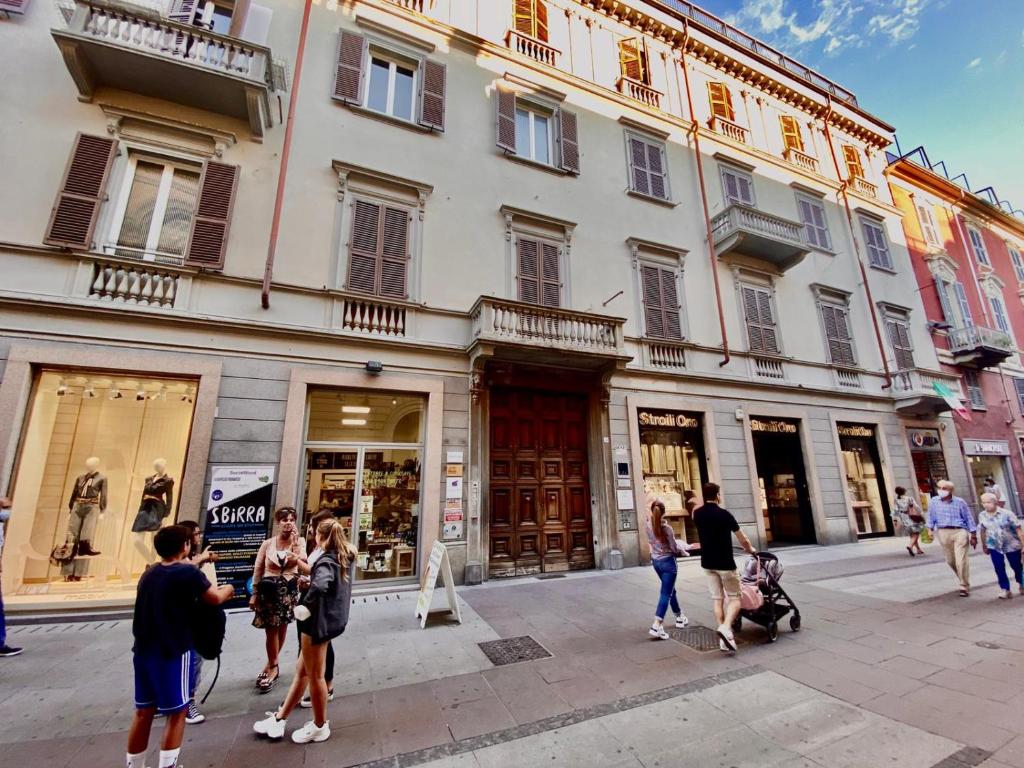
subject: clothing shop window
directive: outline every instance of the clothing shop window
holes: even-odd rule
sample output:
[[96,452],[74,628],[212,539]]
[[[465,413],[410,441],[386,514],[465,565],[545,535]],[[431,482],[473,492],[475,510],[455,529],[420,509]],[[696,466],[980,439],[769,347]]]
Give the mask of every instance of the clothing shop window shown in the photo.
[[646,40],[634,37],[620,40],[618,44],[621,76],[644,85],[651,85],[651,78],[649,66],[649,55]]
[[784,148],[804,152],[804,145],[798,119],[792,116],[782,115],[780,118],[780,125],[782,133]]
[[516,32],[547,43],[549,39],[548,20],[548,11],[545,0],[515,0],[514,9],[514,24]]
[[699,541],[692,518],[693,512],[703,504],[701,493],[703,485],[708,479],[703,433],[703,418],[700,414],[643,408],[638,410],[641,461],[645,497],[658,497],[665,505],[665,516],[679,539],[695,544]]
[[36,376],[12,485],[14,514],[8,524],[2,573],[4,597],[9,603],[61,602],[70,599],[132,599],[137,578],[156,557],[152,547],[154,532],[176,521],[177,486],[183,474],[192,424],[197,381],[131,374],[72,370],[42,370]]
[[302,504],[302,520],[307,520],[320,509],[329,509],[345,527],[350,539],[358,548],[356,579],[361,580],[415,577],[418,567],[417,554],[422,496],[421,468],[424,455],[424,397],[392,392],[315,388],[309,392],[305,452],[305,488]]
[[893,270],[893,264],[886,235],[881,224],[862,218],[861,224],[868,255],[869,265],[886,270]]
[[749,351],[754,353],[769,354],[780,354],[780,348],[772,292],[770,288],[742,283],[739,288],[742,299],[744,321],[746,325]]
[[726,85],[720,82],[712,81],[707,84],[711,112],[712,116],[722,118],[731,122],[735,122],[735,115],[730,90]]
[[349,290],[391,298],[406,298],[411,218],[409,209],[357,197],[353,203],[353,218],[347,286]]
[[1022,257],[1020,250],[1010,244],[1007,247],[1018,283],[1019,282],[1024,282],[1024,257]]
[[722,184],[726,205],[738,204],[756,208],[754,192],[753,177],[748,173],[732,167],[722,165],[720,169]]
[[801,194],[797,194],[797,202],[801,220],[804,226],[805,237],[808,243],[823,250],[831,251],[832,247],[829,229],[822,199]]
[[938,247],[942,245],[938,235],[938,228],[931,207],[928,203],[920,203],[916,205],[918,217],[924,239],[927,244]]
[[964,382],[970,404],[972,410],[985,410],[986,406],[978,372],[974,371],[966,371],[964,375]]
[[847,171],[848,178],[864,178],[864,172],[861,160],[860,151],[855,147],[851,145],[843,145],[843,155]]
[[885,491],[881,460],[879,454],[875,426],[865,424],[837,423],[843,470],[859,537],[864,538],[891,534],[893,525],[889,512],[888,495]]
[[978,229],[968,224],[967,229],[973,253],[978,263],[985,266],[991,266],[991,264],[983,236]]
[[626,137],[631,191],[662,200],[668,200],[670,196],[666,150],[664,143],[627,131]]
[[678,340],[682,338],[680,319],[681,310],[677,286],[678,276],[676,269],[652,264],[640,263],[639,267],[644,310],[644,334],[647,338],[673,340]]

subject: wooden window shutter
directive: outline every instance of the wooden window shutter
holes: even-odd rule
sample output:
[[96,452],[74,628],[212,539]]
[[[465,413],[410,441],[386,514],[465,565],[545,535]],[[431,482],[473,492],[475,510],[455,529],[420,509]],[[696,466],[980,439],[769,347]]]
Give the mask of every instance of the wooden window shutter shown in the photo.
[[168,13],[168,18],[179,23],[189,25],[193,23],[196,13],[198,4],[198,0],[174,0]]
[[496,143],[499,148],[507,152],[516,153],[516,96],[514,92],[497,88],[496,93]]
[[950,287],[950,283],[936,278],[934,283],[939,300],[945,322],[953,327],[957,327],[957,322],[956,315],[953,309],[949,294]]
[[534,4],[532,0],[515,0],[514,7],[514,29],[520,34],[533,37],[535,17],[533,11]]
[[629,153],[631,165],[630,172],[632,190],[644,194],[652,194],[648,164],[648,156],[646,143],[634,137],[629,137]]
[[558,136],[561,168],[569,173],[578,174],[580,170],[580,165],[577,115],[561,108],[558,112]]
[[773,354],[779,354],[779,349],[771,301],[771,295],[769,291],[765,290],[758,290],[757,294],[758,306],[762,328],[762,335],[764,339],[764,351]]
[[743,286],[741,290],[743,301],[744,315],[747,328],[750,352],[764,352],[764,341],[760,325],[760,316],[757,298],[757,292],[754,288]]
[[863,170],[860,158],[859,153],[856,147],[849,145],[844,145],[843,148],[844,159],[846,164],[849,177],[863,178]]
[[983,392],[978,373],[973,371],[965,372],[964,379],[965,386],[972,409],[981,410],[985,410],[985,404]]
[[240,37],[245,25],[249,10],[250,4],[250,0],[235,0],[230,23],[228,34],[233,37]]
[[110,170],[117,148],[117,141],[103,137],[79,133],[76,138],[55,203],[52,209],[43,242],[49,245],[71,248],[88,249],[92,247],[93,235],[99,209],[103,199]]
[[546,43],[549,39],[548,14],[548,10],[544,0],[533,0],[536,28],[534,36],[541,41]]
[[201,178],[197,206],[185,255],[185,265],[210,269],[222,269],[239,176],[239,167],[212,161],[205,161]]
[[970,327],[974,325],[971,311],[966,292],[962,283],[958,282],[953,284],[954,290],[960,310],[963,322],[965,327]]
[[667,199],[668,193],[666,181],[666,176],[664,167],[661,147],[655,144],[646,144],[647,156],[647,168],[649,169],[650,187],[650,194],[660,199]]
[[915,368],[908,328],[905,323],[890,319],[887,323],[891,343],[898,370],[906,370]]
[[712,115],[718,117],[725,119],[731,122],[735,120],[735,116],[731,98],[731,94],[727,86],[720,82],[708,82],[709,98],[711,107]]
[[0,0],[0,11],[4,11],[8,13],[19,14],[24,14],[27,10],[30,0]]
[[518,301],[534,304],[538,304],[540,297],[540,243],[536,240],[521,237],[517,237],[518,283]]
[[676,275],[674,270],[666,269],[660,269],[661,291],[664,315],[665,339],[678,340],[682,338],[680,318],[679,302],[676,281]]
[[540,303],[545,306],[552,307],[560,306],[561,280],[559,259],[561,250],[553,243],[541,242],[541,290]]
[[645,68],[641,53],[641,46],[638,38],[629,38],[619,41],[619,47],[620,69],[622,76],[641,83],[645,82]]
[[848,314],[845,309],[828,304],[822,304],[821,308],[831,363],[835,365],[855,365],[852,341],[849,326]]
[[423,60],[420,66],[420,124],[424,126],[440,132],[444,132],[445,114],[446,80],[446,65],[432,60]]
[[378,255],[380,251],[380,229],[383,205],[358,199],[353,203],[353,224],[350,248],[350,257],[347,282],[348,290],[369,294],[376,293]]
[[1018,404],[1021,410],[1021,413],[1024,414],[1024,378],[1013,378],[1014,385],[1018,400]]
[[361,35],[341,29],[339,36],[333,95],[334,99],[351,104],[359,104],[361,100],[363,78],[366,69],[367,47],[365,38]]
[[385,206],[382,224],[379,295],[394,298],[407,298],[407,268],[409,257],[408,249],[410,222],[410,214],[408,210]]
[[791,116],[782,115],[780,119],[782,130],[784,145],[787,149],[794,149],[803,153],[804,146],[800,129],[797,119]]
[[661,339],[665,337],[664,316],[662,301],[662,291],[660,269],[653,266],[641,265],[641,276],[644,305],[645,332],[648,337]]

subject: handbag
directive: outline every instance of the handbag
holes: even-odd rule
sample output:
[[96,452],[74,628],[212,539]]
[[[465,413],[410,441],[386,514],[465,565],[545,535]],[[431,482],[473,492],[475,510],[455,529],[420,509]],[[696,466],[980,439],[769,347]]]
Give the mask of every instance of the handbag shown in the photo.
[[61,566],[69,564],[76,558],[78,549],[78,542],[69,537],[64,543],[54,547],[50,553],[49,560],[54,566]]
[[913,512],[909,512],[908,516],[911,521],[915,523],[925,523],[925,517],[919,513]]

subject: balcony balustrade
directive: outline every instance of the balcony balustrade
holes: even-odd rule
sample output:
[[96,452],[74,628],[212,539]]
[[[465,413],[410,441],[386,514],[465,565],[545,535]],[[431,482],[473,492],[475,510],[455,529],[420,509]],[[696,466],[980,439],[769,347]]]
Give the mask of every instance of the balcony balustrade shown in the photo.
[[962,400],[962,393],[958,379],[954,377],[943,377],[934,372],[917,369],[906,369],[893,373],[892,392],[895,399],[895,409],[905,415],[929,417],[951,410],[951,406],[933,385],[938,384],[946,387]]
[[791,147],[786,149],[783,155],[786,160],[794,165],[809,171],[816,173],[818,172],[818,163],[817,159],[797,149]]
[[1015,352],[1013,341],[1009,334],[1000,330],[979,326],[969,326],[948,331],[948,345],[956,364],[970,365],[980,368],[986,368],[996,365],[1012,356]]
[[686,366],[685,346],[681,343],[654,339],[646,339],[644,343],[646,350],[647,363],[651,368],[661,370],[684,370]]
[[662,94],[648,85],[628,77],[620,77],[616,84],[619,92],[633,99],[656,109],[660,109],[660,99]]
[[136,6],[101,0],[75,0],[74,9],[66,28],[54,28],[52,32],[82,100],[91,100],[97,88],[106,87],[129,91],[248,121],[252,135],[259,141],[270,124],[269,98],[272,58],[269,48],[161,17],[156,11]]
[[508,29],[505,39],[507,47],[522,55],[552,67],[556,66],[557,59],[560,51],[546,43],[512,29]]
[[730,253],[737,253],[761,259],[784,271],[798,264],[811,250],[802,238],[803,228],[801,224],[748,206],[733,204],[712,219],[712,231],[716,252],[720,256]]
[[733,122],[718,116],[713,116],[709,122],[709,124],[712,130],[738,142],[748,144],[748,131],[744,128]]
[[873,198],[877,198],[877,186],[858,176],[854,176],[849,179],[849,186],[856,192],[865,196]]

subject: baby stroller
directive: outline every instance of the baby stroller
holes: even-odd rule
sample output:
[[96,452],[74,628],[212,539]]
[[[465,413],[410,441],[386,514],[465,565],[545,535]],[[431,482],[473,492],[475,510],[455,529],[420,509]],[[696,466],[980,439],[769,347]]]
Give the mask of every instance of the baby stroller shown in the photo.
[[746,590],[756,585],[763,597],[763,603],[758,609],[742,609],[733,626],[734,633],[741,629],[742,619],[746,619],[767,629],[769,642],[775,642],[778,638],[778,622],[792,611],[789,622],[792,632],[800,631],[801,619],[799,610],[780,584],[783,568],[777,557],[769,552],[756,552],[748,560],[744,567],[741,579]]

